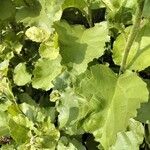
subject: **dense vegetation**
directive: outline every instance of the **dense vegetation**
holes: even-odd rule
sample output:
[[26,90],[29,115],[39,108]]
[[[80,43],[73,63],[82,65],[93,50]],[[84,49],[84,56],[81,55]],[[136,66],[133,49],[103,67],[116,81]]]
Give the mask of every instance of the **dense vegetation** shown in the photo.
[[1,150],[84,150],[150,150],[150,104],[149,100],[150,78],[150,0],[0,0],[0,147]]

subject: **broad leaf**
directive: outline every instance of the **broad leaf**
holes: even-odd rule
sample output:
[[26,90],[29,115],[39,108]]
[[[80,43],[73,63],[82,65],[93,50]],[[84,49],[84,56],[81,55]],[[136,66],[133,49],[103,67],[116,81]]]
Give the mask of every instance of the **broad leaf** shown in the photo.
[[[0,111],[0,137],[3,136],[4,136],[9,134],[9,130],[7,124],[8,120],[8,116],[7,116],[6,112],[4,112]],[[1,107],[1,106],[0,105],[0,107]]]
[[58,39],[58,38],[57,34],[55,34],[49,38],[50,39],[40,44],[39,52],[41,57],[43,58],[56,59],[59,54]]
[[82,10],[86,7],[87,7],[87,4],[85,0],[79,0],[81,1],[75,0],[65,0],[63,4],[63,9],[71,7],[74,7],[79,9]]
[[143,16],[149,18],[150,18],[150,1],[149,0],[145,0],[145,2],[143,10]]
[[25,21],[26,22],[25,20],[31,18],[29,19],[33,19],[35,17],[39,16],[41,9],[41,5],[38,0],[25,0],[27,1],[21,0],[15,0],[14,2],[13,0],[15,7],[16,5],[16,19],[19,23],[20,21],[23,22]]
[[86,148],[81,144],[83,143],[81,143],[75,139],[73,138],[74,139],[70,139],[68,138],[67,140],[67,137],[62,136],[59,141],[57,146],[57,150],[86,150]]
[[[34,25],[38,27],[40,27],[44,29],[48,32],[51,33],[53,32],[53,27],[52,29],[53,22],[59,20],[61,18],[62,10],[61,5],[62,7],[63,1],[64,0],[50,0],[52,1],[46,0],[42,0],[36,1],[38,0],[31,0],[33,1],[28,1],[27,6],[24,7],[27,9],[22,10],[21,14],[17,14],[20,15],[17,17],[21,19],[17,19],[25,24],[29,26]],[[24,17],[20,17],[23,13],[28,14]],[[30,11],[27,10],[29,9]],[[30,12],[32,13],[29,13]]]
[[8,19],[14,15],[15,15],[15,8],[12,1],[10,0],[1,0],[0,3],[0,21],[3,20],[1,21]]
[[53,60],[49,59],[39,59],[35,66],[35,68],[33,72],[33,76],[34,76],[32,80],[32,84],[34,88],[48,90],[53,87],[52,81],[58,76],[61,72],[62,67],[60,63],[61,59],[59,55],[57,58]]
[[31,76],[33,76],[29,73],[27,71],[25,63],[21,63],[17,65],[14,70],[14,77],[13,78],[16,85],[22,86],[30,82],[31,80]]
[[[149,101],[146,103],[142,104],[140,108],[138,109],[138,113],[136,119],[141,122],[144,123],[146,123],[150,121],[150,98],[149,96]],[[147,84],[147,86],[150,94],[150,80],[146,79],[148,80],[144,80]]]
[[100,65],[100,66],[96,65],[91,68],[90,71],[85,72],[85,76],[79,83],[78,93],[84,98],[86,98],[87,102],[90,106],[92,110],[89,115],[85,120],[83,126],[86,132],[90,132],[94,134],[96,141],[99,141],[106,150],[115,142],[116,137],[117,133],[126,129],[127,125],[129,119],[136,116],[136,109],[140,107],[140,103],[148,101],[148,92],[145,84],[136,74],[129,71],[119,77],[116,76],[110,69],[105,66]]
[[72,89],[68,88],[65,92],[61,93],[59,100],[58,107],[57,105],[57,110],[59,113],[58,119],[59,123],[59,128],[65,130],[66,132],[67,133],[72,135],[77,133],[79,134],[83,133],[83,129],[82,126],[78,126],[78,121],[79,121],[84,118],[85,118],[88,113],[90,109],[90,105],[88,104],[86,100],[78,96],[74,93]]
[[[28,140],[28,135],[29,129],[22,125],[17,122],[16,122],[12,119],[10,119],[9,122],[9,126],[10,134],[14,140],[15,140],[17,144],[20,144],[26,142],[27,138]],[[17,131],[16,129],[17,127]]]
[[[149,57],[150,53],[150,39],[149,41],[150,36],[150,32],[149,27],[150,29],[150,23],[147,23],[141,28],[135,40],[135,41],[132,46],[128,57],[127,64],[127,68],[133,70],[139,71],[143,70],[149,66],[150,66],[150,61]],[[124,55],[124,48],[126,44],[126,41],[123,35],[124,34],[120,34],[114,44],[113,51],[113,57],[116,64],[119,65],[121,64],[123,53]],[[130,28],[128,28],[126,29],[127,35],[128,35]]]
[[142,144],[144,137],[144,129],[143,125],[139,122],[134,120],[135,119],[131,119],[129,120],[128,131],[124,132],[120,132],[117,134],[117,138],[115,144],[108,150],[139,150],[139,146]]
[[93,9],[99,9],[100,7],[104,7],[104,6],[101,0],[79,0],[81,1],[75,0],[65,0],[63,4],[63,9],[71,7],[74,7],[80,9],[84,14],[84,12],[88,12],[88,8]]
[[96,58],[101,57],[104,52],[105,48],[104,50],[105,43],[108,39],[107,34],[107,26],[105,22],[98,24],[94,27],[89,29],[86,29],[82,26],[71,26],[68,24],[64,22],[56,22],[55,25],[56,30],[59,36],[60,46],[60,51],[62,58],[62,63],[66,65],[71,66],[73,65],[73,70],[74,68],[77,72],[79,74],[85,71],[89,62]]

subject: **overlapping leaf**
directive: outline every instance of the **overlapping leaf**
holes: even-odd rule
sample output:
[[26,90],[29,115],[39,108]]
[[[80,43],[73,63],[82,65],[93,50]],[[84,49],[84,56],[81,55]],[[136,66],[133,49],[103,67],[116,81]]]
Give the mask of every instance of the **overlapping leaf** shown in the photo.
[[34,26],[32,27],[31,27],[28,29],[27,29],[26,33],[25,33],[28,38],[33,41],[38,42],[42,42],[46,41],[49,37],[49,34],[43,29],[38,28]]
[[59,36],[60,46],[60,51],[62,58],[62,63],[66,65],[71,66],[73,65],[73,70],[74,68],[77,72],[79,74],[85,71],[89,62],[93,60],[95,58],[101,57],[104,51],[105,42],[108,40],[107,36],[108,31],[107,30],[107,26],[105,22],[98,24],[94,27],[89,29],[86,29],[82,26],[71,26],[65,22],[57,22],[55,25],[56,30]]
[[57,58],[53,60],[44,58],[43,59],[39,59],[35,66],[35,68],[33,72],[33,76],[34,76],[32,80],[32,84],[34,88],[48,90],[53,87],[52,81],[58,76],[61,72],[62,67],[60,63],[61,59],[59,55]]
[[16,85],[22,86],[30,82],[31,81],[31,77],[32,75],[31,74],[27,72],[26,65],[23,63],[21,63],[17,65],[14,70],[14,81]]
[[49,38],[50,39],[40,44],[39,53],[42,58],[56,59],[59,54],[58,39],[58,38],[57,34],[55,34]]
[[61,18],[62,10],[61,5],[62,7],[63,1],[64,0],[50,0],[52,1],[46,0],[42,0],[36,1],[38,0],[33,0],[31,1],[27,1],[29,2],[22,4],[21,2],[20,7],[20,9],[18,9],[18,13],[17,18],[18,18],[17,20],[22,22],[26,25],[30,25],[28,26],[34,25],[38,27],[40,27],[46,30],[47,32],[52,33],[53,29],[52,28],[53,22],[59,20]]
[[[148,99],[148,92],[146,88],[146,84],[135,74],[131,72],[127,72],[119,77],[118,77],[112,72],[107,68],[103,66],[96,66],[92,68],[91,69],[91,79],[81,81],[80,87],[79,89],[79,93],[87,98],[90,104],[96,111],[94,109],[94,111],[91,115],[85,122],[83,126],[84,126],[85,130],[92,132],[95,136],[96,140],[100,141],[106,150],[115,140],[117,132],[124,130],[126,128],[129,118],[136,116],[136,109],[139,108],[141,102],[146,102]],[[83,89],[86,89],[84,88],[89,89],[84,92]],[[120,123],[120,118],[122,118],[122,120]],[[96,123],[99,122],[99,124]]]
[[[148,97],[148,92],[146,88],[146,85],[136,74],[129,71],[119,77],[116,76],[110,69],[105,66],[98,65],[91,67],[90,71],[85,71],[87,72],[79,77],[77,84],[76,91],[81,97],[80,99],[75,96],[70,97],[66,98],[68,96],[62,96],[61,102],[58,111],[61,112],[59,118],[60,124],[67,127],[69,132],[69,126],[73,123],[74,126],[77,121],[77,126],[80,126],[82,121],[82,129],[80,132],[84,129],[86,132],[90,132],[94,134],[96,140],[99,141],[106,150],[114,143],[118,132],[123,131],[126,129],[129,119],[136,116],[136,109],[140,107],[140,103],[147,101]],[[77,111],[74,113],[73,117],[68,117],[73,113],[73,109]],[[79,104],[80,101],[87,101],[80,105]],[[81,107],[86,108],[86,113],[83,108]],[[67,105],[70,103],[72,105]],[[73,127],[71,131],[74,129]],[[121,117],[121,122],[120,120]]]
[[71,150],[86,150],[86,149],[80,142],[75,139],[66,139],[68,138],[64,136],[62,137],[61,137],[59,141],[57,146],[57,150],[68,150],[66,149]]
[[[150,61],[149,57],[150,53],[150,42],[149,37],[150,39],[150,33],[149,29],[150,27],[150,23],[146,23],[140,30],[139,34],[137,35],[136,39],[131,48],[130,54],[129,54],[127,62],[127,67],[128,69],[140,71],[143,70],[149,66],[150,66]],[[126,41],[123,35],[124,34],[120,34],[114,44],[113,53],[113,57],[116,64],[120,65],[121,63],[122,58],[124,53],[124,48],[126,44]],[[128,36],[129,28],[126,31]]]
[[143,16],[149,18],[150,18],[150,12],[149,14],[150,10],[150,1],[149,0],[145,0],[145,2],[143,12]]
[[142,144],[144,137],[144,130],[143,126],[140,122],[133,120],[135,119],[131,119],[129,120],[128,131],[124,132],[120,132],[117,134],[117,138],[116,143],[108,150],[139,150],[139,146]]

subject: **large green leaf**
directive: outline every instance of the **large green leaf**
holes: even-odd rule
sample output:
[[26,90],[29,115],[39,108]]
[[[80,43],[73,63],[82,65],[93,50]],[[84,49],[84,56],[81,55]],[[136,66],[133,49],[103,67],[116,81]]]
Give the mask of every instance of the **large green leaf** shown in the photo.
[[[140,30],[131,48],[128,58],[127,63],[127,67],[128,69],[140,71],[143,70],[149,66],[150,66],[150,61],[149,57],[150,53],[150,32],[149,27],[150,29],[150,23],[146,23]],[[116,40],[114,44],[113,51],[113,57],[116,64],[119,65],[121,64],[123,53],[124,55],[124,48],[126,44],[126,42],[125,38],[123,34],[120,34]],[[130,28],[127,28],[126,31],[127,35],[128,35]]]
[[107,30],[107,26],[105,22],[99,23],[101,24],[96,24],[95,27],[89,29],[85,29],[84,27],[79,25],[77,26],[71,26],[65,22],[57,22],[55,25],[56,30],[59,36],[60,46],[60,51],[62,58],[62,63],[69,66],[73,65],[73,67],[77,72],[79,74],[85,71],[89,62],[93,60],[95,58],[101,57],[103,53],[105,49],[104,50],[105,43],[108,39],[107,40],[107,35],[108,31]]
[[148,101],[148,92],[145,84],[136,74],[129,71],[122,75],[118,77],[108,68],[106,66],[98,65],[91,67],[90,71],[85,72],[85,78],[81,78],[81,82],[79,84],[78,92],[82,97],[87,99],[87,102],[92,109],[89,116],[85,120],[83,126],[86,131],[94,134],[96,140],[99,141],[106,150],[115,142],[116,137],[117,133],[126,129],[127,125],[129,119],[136,116],[136,109],[140,107],[140,103]]
[[41,89],[48,90],[53,87],[52,81],[58,76],[61,72],[62,67],[60,63],[61,59],[59,55],[57,58],[53,60],[49,59],[39,59],[35,66],[35,68],[33,72],[34,78],[33,76],[32,83],[33,87],[39,89],[39,88]]
[[30,82],[31,80],[31,76],[33,76],[29,73],[27,71],[25,63],[20,63],[15,67],[14,72],[14,77],[13,77],[15,84],[20,85],[18,86],[22,86]]
[[131,119],[129,120],[128,131],[124,132],[120,132],[117,134],[117,138],[115,144],[108,150],[139,150],[139,146],[142,144],[144,137],[144,129],[143,125],[139,122],[134,120],[135,119]]

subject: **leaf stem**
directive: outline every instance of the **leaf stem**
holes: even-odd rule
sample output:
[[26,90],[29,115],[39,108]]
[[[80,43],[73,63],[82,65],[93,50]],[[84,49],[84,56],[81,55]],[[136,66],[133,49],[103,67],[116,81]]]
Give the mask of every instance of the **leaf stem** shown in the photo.
[[137,34],[140,27],[140,23],[142,18],[142,14],[144,5],[144,1],[146,0],[138,0],[138,6],[136,10],[135,18],[132,28],[128,37],[126,45],[124,51],[123,59],[122,60],[120,69],[119,74],[121,74],[125,71],[126,67],[127,59],[132,45],[135,39]]
[[90,28],[91,27],[93,27],[94,26],[92,18],[92,11],[89,5],[88,10],[88,19],[87,17]]
[[106,7],[107,8],[111,11],[113,11],[113,9],[114,9],[112,4],[111,3],[104,0],[102,0],[102,1]]

